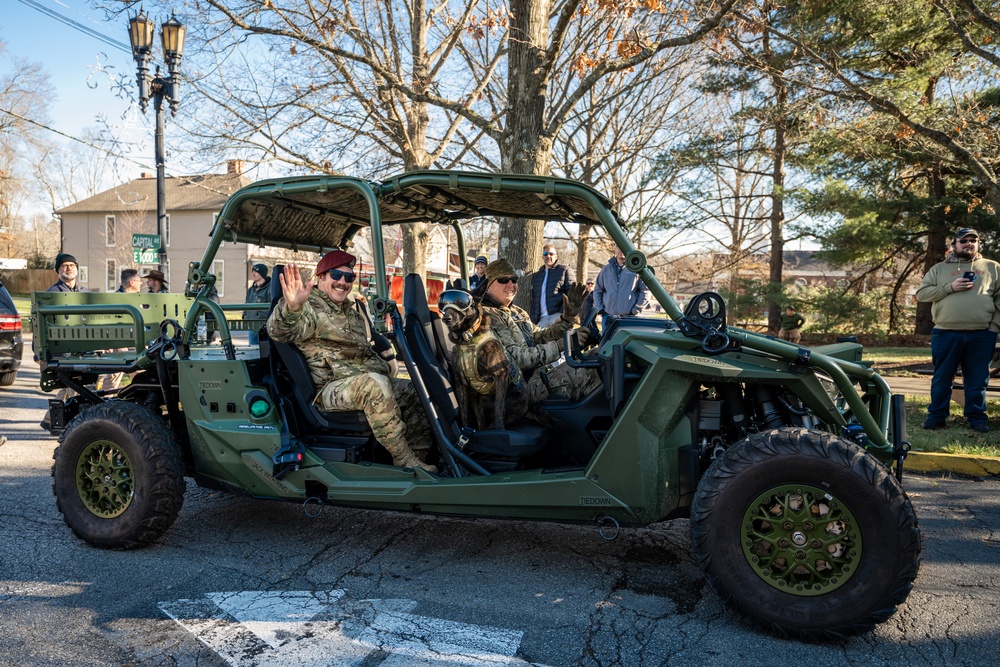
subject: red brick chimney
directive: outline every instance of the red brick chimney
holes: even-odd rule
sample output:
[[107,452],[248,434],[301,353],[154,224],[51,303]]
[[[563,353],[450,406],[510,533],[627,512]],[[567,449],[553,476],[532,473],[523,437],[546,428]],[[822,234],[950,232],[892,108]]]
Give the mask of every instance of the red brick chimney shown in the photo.
[[244,161],[240,159],[231,159],[227,161],[227,174],[231,174],[242,175],[244,171]]

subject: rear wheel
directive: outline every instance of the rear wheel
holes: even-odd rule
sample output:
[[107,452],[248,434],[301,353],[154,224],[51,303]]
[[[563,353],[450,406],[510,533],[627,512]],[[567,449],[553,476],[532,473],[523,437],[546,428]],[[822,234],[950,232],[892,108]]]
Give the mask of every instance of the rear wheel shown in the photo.
[[53,489],[65,521],[77,536],[97,547],[119,549],[133,548],[155,541],[171,526],[182,506],[185,485],[183,477],[184,469],[179,448],[160,418],[146,407],[122,401],[109,401],[92,408],[73,419],[67,427],[54,454]]
[[708,579],[727,605],[759,626],[776,634],[818,639],[839,638],[865,632],[891,616],[909,593],[920,563],[920,535],[912,505],[895,478],[874,458],[856,446],[832,435],[803,429],[785,428],[758,434],[733,446],[711,466],[699,485],[690,514],[695,551]]
[[0,386],[8,386],[12,385],[15,381],[17,370],[12,370],[10,371],[0,373]]

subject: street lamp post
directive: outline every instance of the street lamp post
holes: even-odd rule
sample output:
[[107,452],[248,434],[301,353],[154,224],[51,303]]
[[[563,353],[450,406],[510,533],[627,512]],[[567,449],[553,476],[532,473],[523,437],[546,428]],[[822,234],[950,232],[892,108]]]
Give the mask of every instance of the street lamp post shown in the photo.
[[152,57],[154,25],[141,8],[139,13],[129,20],[129,35],[134,59],[137,65],[137,78],[140,109],[145,113],[149,99],[153,98],[156,121],[155,134],[155,158],[157,174],[157,235],[160,240],[158,255],[158,270],[164,271],[167,259],[166,244],[163,234],[166,224],[165,174],[163,99],[167,97],[172,113],[176,114],[180,99],[179,92],[180,85],[178,68],[183,54],[185,27],[173,16],[161,26],[162,49],[168,72],[166,77],[160,76],[160,66],[156,65],[155,74],[151,77],[149,73],[149,63]]

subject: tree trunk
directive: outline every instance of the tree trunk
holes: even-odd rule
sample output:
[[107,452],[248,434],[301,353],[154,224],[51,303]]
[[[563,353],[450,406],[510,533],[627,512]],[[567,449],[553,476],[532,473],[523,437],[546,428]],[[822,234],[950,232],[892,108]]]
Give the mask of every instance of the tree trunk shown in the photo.
[[[928,272],[930,268],[944,259],[946,253],[948,230],[943,200],[946,195],[946,185],[938,162],[930,171],[928,178],[928,189],[934,199],[943,203],[932,208],[932,212],[928,219],[929,225],[927,236],[927,247],[924,259],[924,275]],[[934,325],[931,313],[932,304],[927,302],[918,302],[916,310],[915,334],[930,334]]]
[[[427,103],[420,101],[409,101],[406,119],[406,136],[403,146],[405,172],[425,169],[430,166],[430,158],[426,149],[426,139],[429,126],[429,112]],[[411,17],[411,52],[413,56],[411,83],[414,90],[423,95],[429,90],[430,72],[426,49],[428,26],[425,0],[414,0]],[[403,274],[418,273],[422,282],[426,282],[426,269],[429,234],[427,223],[416,222],[403,225],[402,234]],[[447,258],[444,269],[448,269]]]
[[[783,274],[783,251],[784,247],[783,232],[784,215],[783,206],[785,171],[784,163],[786,152],[785,122],[787,101],[787,88],[781,72],[773,69],[770,74],[775,96],[773,123],[774,134],[772,182],[770,224],[771,250],[769,269],[768,328],[770,335],[776,335],[780,327],[781,305]],[[765,62],[772,68],[775,60],[770,47],[769,34],[766,30],[763,35],[763,46]],[[771,9],[765,6],[765,11]]]
[[[548,23],[550,0],[512,0],[510,6],[512,14],[509,45],[508,96],[509,104],[505,126],[500,143],[502,169],[507,173],[547,175],[551,172],[552,140],[545,132],[546,91],[547,75],[544,59],[549,34]],[[526,283],[530,284],[531,273],[541,265],[541,254],[544,243],[544,222],[502,219],[499,224],[498,256],[509,260],[515,268],[525,270]],[[525,308],[530,304],[530,289],[520,289],[515,304]]]

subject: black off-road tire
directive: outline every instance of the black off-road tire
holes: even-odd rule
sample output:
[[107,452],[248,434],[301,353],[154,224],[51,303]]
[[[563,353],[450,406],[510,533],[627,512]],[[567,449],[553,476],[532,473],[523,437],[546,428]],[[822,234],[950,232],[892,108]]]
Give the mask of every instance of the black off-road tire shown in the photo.
[[15,381],[17,372],[16,370],[13,370],[0,373],[0,386],[11,386]]
[[182,456],[175,439],[158,416],[146,407],[123,401],[109,401],[87,410],[72,420],[61,437],[53,456],[53,490],[65,521],[77,536],[96,547],[112,549],[128,549],[152,543],[169,529],[181,509],[185,487]]
[[712,464],[700,483],[691,508],[691,527],[695,553],[709,581],[725,604],[758,627],[777,635],[819,641],[832,640],[867,632],[890,617],[908,596],[920,565],[921,539],[914,510],[905,492],[888,470],[859,447],[830,434],[799,428],[783,428],[757,434],[736,444]]

